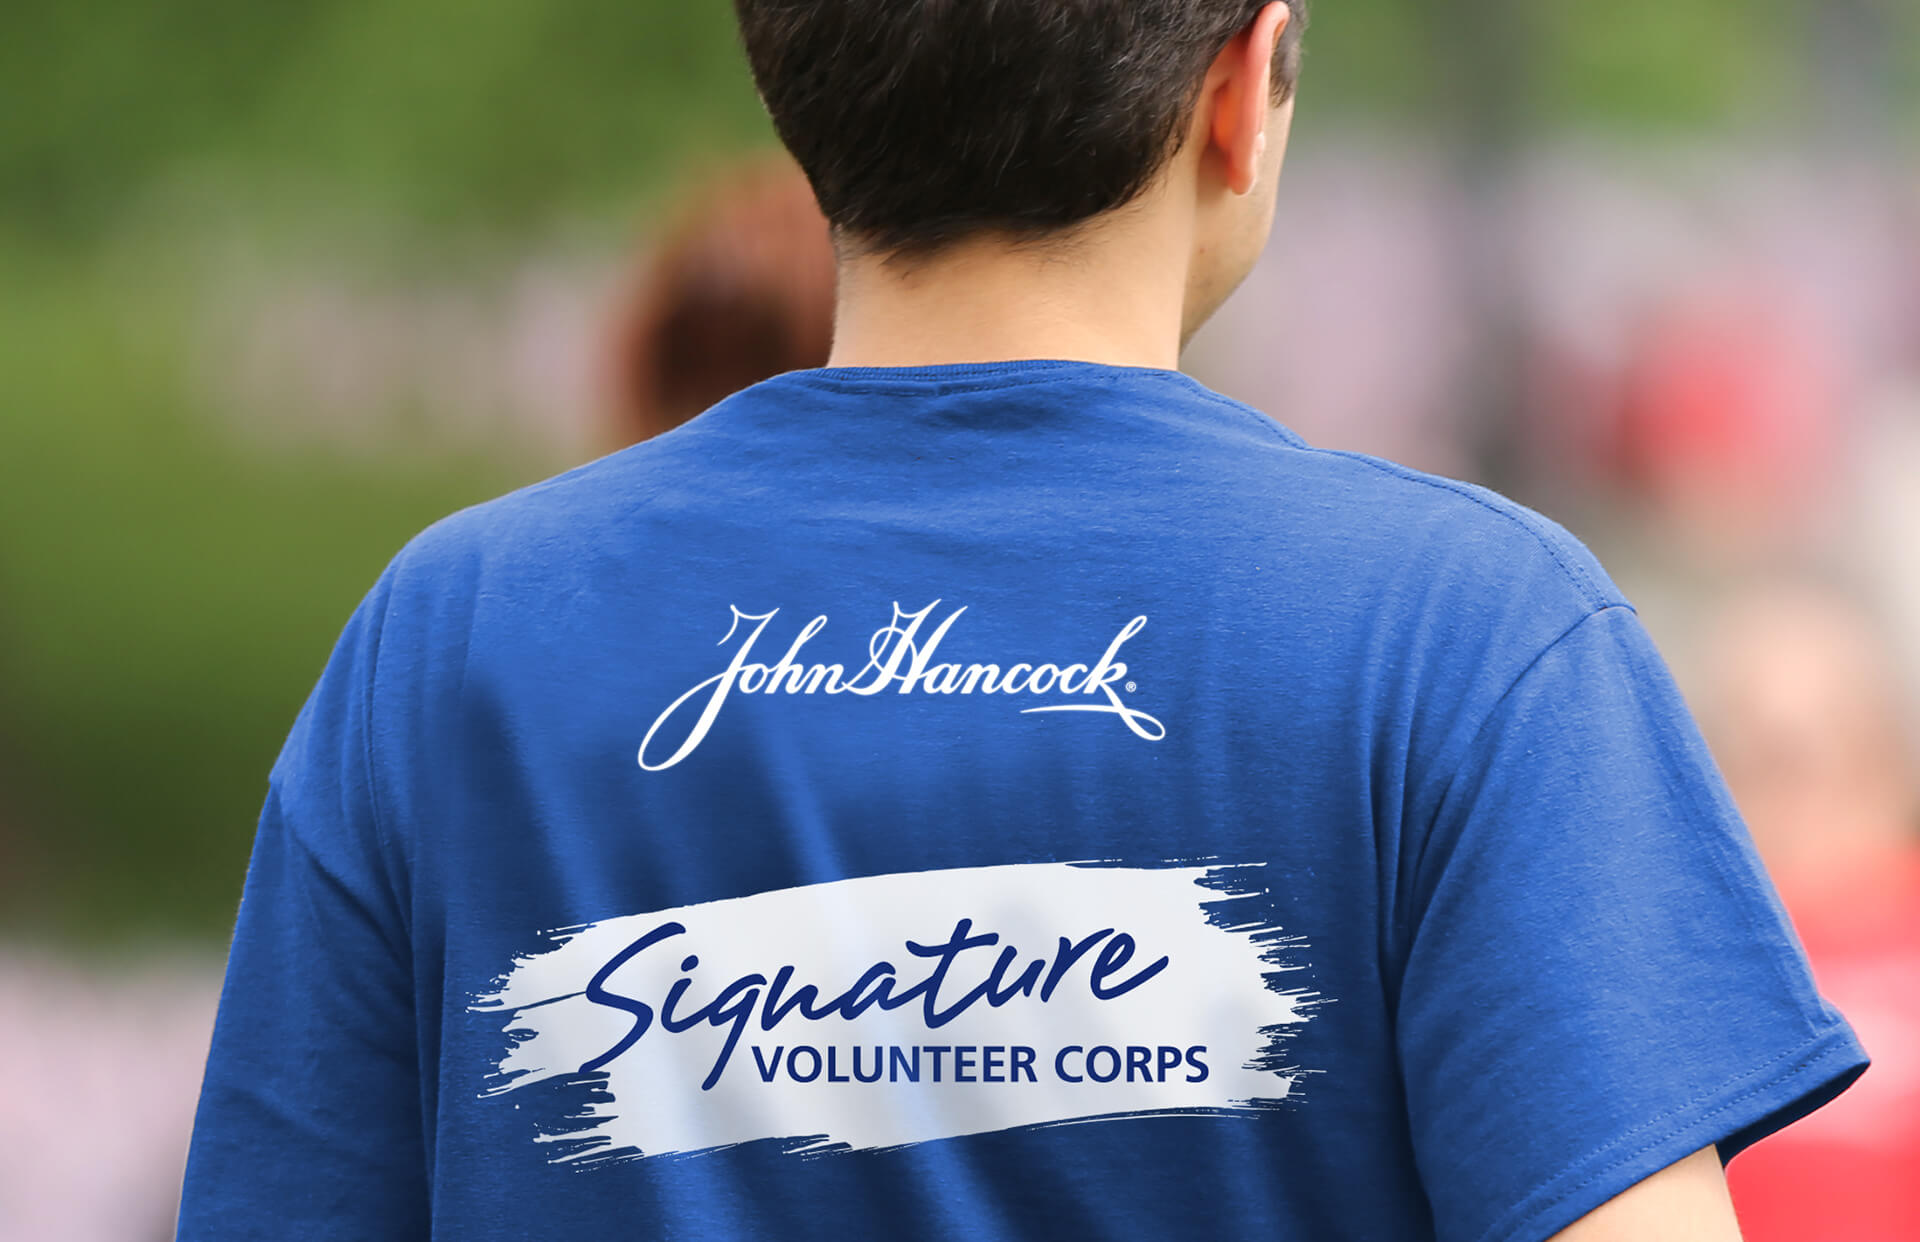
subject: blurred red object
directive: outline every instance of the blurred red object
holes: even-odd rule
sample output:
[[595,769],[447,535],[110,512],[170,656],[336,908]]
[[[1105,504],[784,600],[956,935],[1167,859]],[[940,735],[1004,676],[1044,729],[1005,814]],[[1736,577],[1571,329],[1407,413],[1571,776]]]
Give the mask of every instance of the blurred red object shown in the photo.
[[1812,335],[1795,324],[1792,308],[1763,288],[1743,294],[1703,293],[1676,298],[1656,308],[1643,322],[1619,380],[1618,403],[1612,434],[1612,463],[1622,482],[1660,505],[1666,521],[1733,536],[1764,532],[1802,519],[1829,483],[1842,434],[1839,397]]
[[1920,1237],[1920,857],[1911,852],[1901,861],[1818,904],[1787,896],[1821,990],[1847,1015],[1875,1063],[1860,1083],[1834,1103],[1750,1149],[1729,1166],[1729,1180],[1747,1242],[1913,1242]]
[[1902,699],[1896,656],[1868,610],[1843,592],[1806,584],[1746,592],[1727,605],[1713,630],[1702,721],[1811,960],[1821,990],[1852,1023],[1875,1063],[1858,1085],[1827,1107],[1761,1143],[1734,1161],[1728,1175],[1747,1242],[1915,1242],[1920,1239],[1920,833],[1920,782],[1915,776],[1910,704]]
[[828,227],[799,168],[783,156],[752,161],[712,179],[677,212],[627,290],[614,323],[609,375],[617,441],[626,444],[671,430],[734,392],[784,371],[823,366],[831,348],[835,266]]

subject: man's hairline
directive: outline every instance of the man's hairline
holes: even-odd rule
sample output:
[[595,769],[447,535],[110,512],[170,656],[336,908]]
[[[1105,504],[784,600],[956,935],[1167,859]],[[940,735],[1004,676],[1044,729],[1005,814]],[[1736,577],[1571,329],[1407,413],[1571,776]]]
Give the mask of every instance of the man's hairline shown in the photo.
[[[1190,141],[1193,119],[1205,86],[1207,70],[1196,81],[1175,130],[1177,138],[1171,142],[1135,193],[1124,201],[1096,213],[1059,225],[1024,228],[1005,222],[987,222],[951,235],[889,245],[829,221],[829,234],[837,265],[874,260],[894,272],[906,272],[935,260],[961,246],[992,240],[1008,250],[1033,252],[1038,258],[1069,262],[1086,247],[1087,235],[1109,220],[1138,208],[1164,179]],[[1269,116],[1277,114],[1295,99],[1299,84],[1295,81],[1275,81]],[[1298,11],[1289,0],[1270,0],[1287,6],[1290,14]]]

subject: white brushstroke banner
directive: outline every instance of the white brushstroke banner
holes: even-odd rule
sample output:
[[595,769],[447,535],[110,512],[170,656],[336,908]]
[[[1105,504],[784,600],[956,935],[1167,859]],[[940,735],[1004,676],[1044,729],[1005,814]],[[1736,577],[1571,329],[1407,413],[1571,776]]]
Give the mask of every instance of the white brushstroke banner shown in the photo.
[[470,1008],[504,1015],[505,1049],[481,1095],[501,1095],[546,1081],[579,1091],[571,1110],[537,1135],[555,1162],[586,1162],[694,1152],[772,1138],[794,1151],[881,1148],[1019,1127],[1148,1115],[1241,1112],[1284,1101],[1299,1075],[1282,1057],[1283,1040],[1319,1001],[1310,991],[1285,987],[1299,939],[1260,919],[1261,865],[1126,867],[1095,863],[1045,863],[905,873],[857,878],[626,916],[548,934],[554,946],[522,956]]

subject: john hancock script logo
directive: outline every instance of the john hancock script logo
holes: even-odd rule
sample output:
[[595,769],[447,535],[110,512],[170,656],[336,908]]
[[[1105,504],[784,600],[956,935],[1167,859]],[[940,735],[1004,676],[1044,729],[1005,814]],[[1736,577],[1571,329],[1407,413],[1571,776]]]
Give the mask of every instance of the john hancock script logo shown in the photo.
[[[1135,736],[1155,742],[1165,737],[1165,726],[1154,716],[1126,705],[1120,694],[1135,687],[1125,680],[1129,666],[1118,658],[1122,646],[1145,627],[1148,617],[1136,616],[1119,630],[1096,661],[1064,663],[935,663],[937,651],[967,607],[957,607],[936,622],[933,617],[941,602],[936,600],[916,612],[906,612],[895,602],[891,621],[869,637],[866,663],[849,677],[847,663],[803,663],[802,651],[829,624],[826,615],[816,616],[801,628],[777,661],[769,665],[751,658],[779,610],[750,615],[731,605],[732,621],[718,646],[724,646],[745,630],[726,667],[681,694],[653,721],[638,750],[638,763],[646,771],[659,771],[678,765],[704,741],[730,694],[849,694],[870,697],[891,689],[899,694],[1063,696],[1069,700],[1021,708],[1023,714],[1058,712],[1100,713],[1117,716]],[[655,740],[672,721],[698,712],[680,745],[661,759]]]

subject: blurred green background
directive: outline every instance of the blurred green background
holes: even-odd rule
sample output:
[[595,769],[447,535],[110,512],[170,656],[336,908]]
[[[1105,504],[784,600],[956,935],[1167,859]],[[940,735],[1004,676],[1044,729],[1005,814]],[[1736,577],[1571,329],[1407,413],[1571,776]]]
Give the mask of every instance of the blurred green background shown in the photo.
[[[289,272],[396,286],[486,280],[536,254],[625,254],[687,170],[772,141],[734,42],[730,6],[681,0],[106,0],[62,5],[29,2],[8,12],[0,62],[0,932],[119,941],[158,933],[217,941],[227,934],[267,769],[341,622],[399,544],[434,517],[568,465],[565,455],[491,426],[452,438],[393,410],[374,439],[262,435],[234,416],[220,368],[245,366],[231,330],[259,307],[244,294]],[[1613,0],[1607,5],[1509,0],[1316,0],[1299,143],[1329,142],[1345,126],[1498,145],[1545,133],[1740,141],[1870,116],[1875,139],[1908,150],[1920,128],[1920,5],[1868,0]]]

